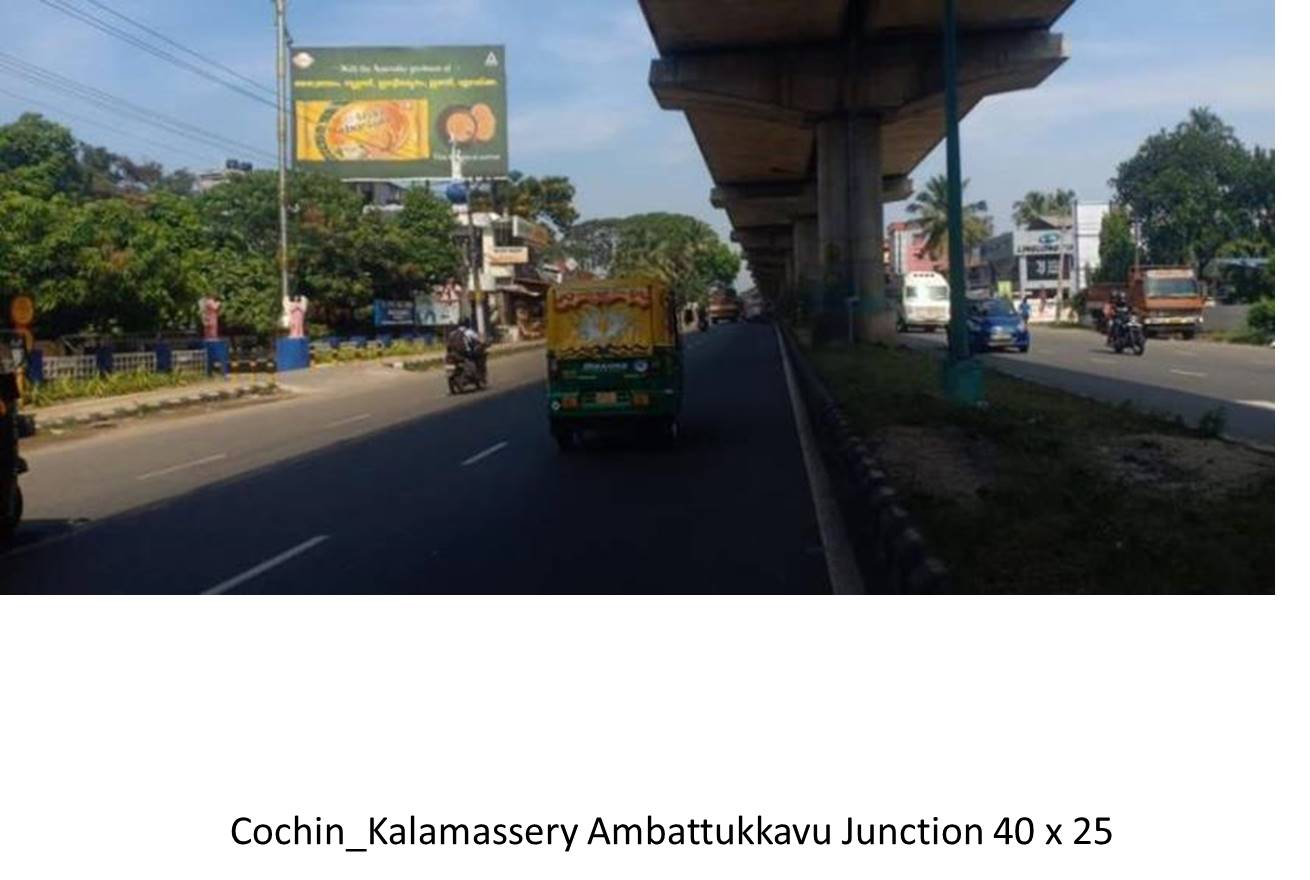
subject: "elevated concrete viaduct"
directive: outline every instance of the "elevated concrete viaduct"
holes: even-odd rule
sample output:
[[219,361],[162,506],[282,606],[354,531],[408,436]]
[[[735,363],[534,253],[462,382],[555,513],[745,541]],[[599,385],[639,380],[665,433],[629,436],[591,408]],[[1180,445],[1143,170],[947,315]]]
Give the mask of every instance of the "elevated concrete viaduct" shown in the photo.
[[[776,301],[787,291],[801,294],[820,325],[845,326],[846,296],[859,297],[860,330],[867,338],[892,333],[895,325],[884,293],[883,203],[908,198],[913,188],[909,175],[944,136],[943,0],[640,0],[660,55],[652,64],[649,83],[662,108],[684,112],[714,181],[711,204],[726,211],[760,291]],[[959,115],[963,117],[988,95],[1036,87],[1067,59],[1064,38],[1050,30],[1073,0],[959,0]]]

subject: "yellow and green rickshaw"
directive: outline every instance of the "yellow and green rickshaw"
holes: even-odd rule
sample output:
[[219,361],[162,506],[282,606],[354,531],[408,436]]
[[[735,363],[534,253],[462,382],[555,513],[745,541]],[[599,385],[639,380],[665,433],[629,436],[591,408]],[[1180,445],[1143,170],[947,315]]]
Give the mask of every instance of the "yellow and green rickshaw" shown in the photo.
[[548,383],[548,414],[551,431],[562,450],[572,449],[583,430],[633,426],[670,444],[676,438],[683,391],[683,361],[674,297],[663,283],[647,278],[636,277],[565,283],[554,287],[547,293],[546,320]]

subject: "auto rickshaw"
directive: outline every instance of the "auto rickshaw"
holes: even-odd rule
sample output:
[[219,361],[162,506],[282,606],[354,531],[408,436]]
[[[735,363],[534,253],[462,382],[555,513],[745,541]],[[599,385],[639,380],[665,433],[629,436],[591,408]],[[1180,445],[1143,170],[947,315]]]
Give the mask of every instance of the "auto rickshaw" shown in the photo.
[[676,439],[683,392],[683,357],[674,298],[663,282],[637,277],[566,283],[552,288],[546,296],[548,418],[552,434],[562,450],[572,449],[584,430],[631,427],[669,444]]
[[35,433],[33,419],[29,416],[20,415],[19,410],[21,395],[21,373],[25,360],[25,349],[23,339],[19,334],[6,331],[0,333],[0,545],[9,542],[18,527],[23,513],[23,500],[18,477],[27,470],[27,465],[19,454],[18,441]]

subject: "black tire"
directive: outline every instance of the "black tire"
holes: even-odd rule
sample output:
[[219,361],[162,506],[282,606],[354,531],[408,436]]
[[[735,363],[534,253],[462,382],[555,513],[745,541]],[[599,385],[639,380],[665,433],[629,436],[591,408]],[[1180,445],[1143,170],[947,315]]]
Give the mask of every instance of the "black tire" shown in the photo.
[[1132,346],[1135,356],[1143,356],[1146,344],[1144,336],[1138,335],[1133,340]]
[[558,447],[561,452],[569,452],[574,450],[577,445],[577,436],[573,429],[563,425],[557,424],[552,424],[551,429],[552,435],[556,442]]
[[897,332],[902,333],[908,332],[908,326],[904,320],[899,316],[898,316],[896,320],[896,328]]
[[451,377],[448,381],[448,391],[451,396],[455,396],[459,393],[456,381]]
[[1185,330],[1182,334],[1182,338],[1189,341],[1194,340],[1197,332],[1193,329],[1188,329],[1190,330]]
[[8,543],[13,537],[21,521],[23,510],[23,495],[16,479],[12,482],[11,496],[4,505],[3,511],[0,511],[0,544]]

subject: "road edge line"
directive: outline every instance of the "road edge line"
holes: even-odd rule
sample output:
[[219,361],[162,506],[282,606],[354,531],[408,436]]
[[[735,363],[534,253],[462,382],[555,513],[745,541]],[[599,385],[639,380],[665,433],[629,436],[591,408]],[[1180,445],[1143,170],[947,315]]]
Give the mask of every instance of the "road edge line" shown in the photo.
[[841,595],[859,595],[867,592],[859,572],[837,500],[833,493],[829,476],[818,452],[813,429],[806,411],[780,329],[775,324],[775,332],[787,387],[824,552],[832,592]]

